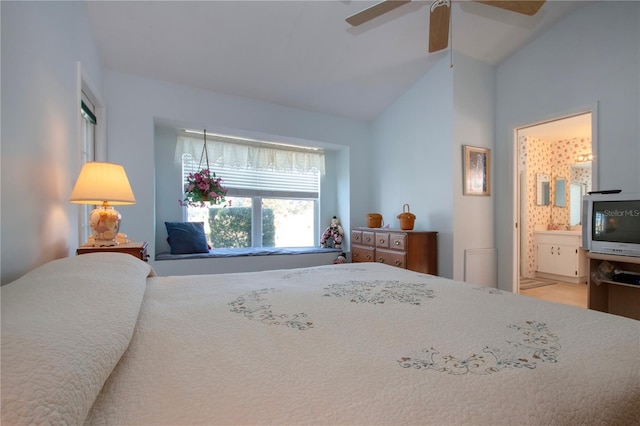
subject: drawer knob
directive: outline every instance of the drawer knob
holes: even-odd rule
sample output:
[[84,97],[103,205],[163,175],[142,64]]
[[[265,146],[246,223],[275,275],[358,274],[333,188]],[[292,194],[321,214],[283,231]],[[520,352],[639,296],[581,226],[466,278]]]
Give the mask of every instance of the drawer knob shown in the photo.
[[386,243],[385,242],[385,240],[384,239],[380,239],[379,243],[380,242],[382,244]]
[[399,260],[396,260],[395,263],[396,266],[401,266],[402,264],[403,263]]
[[396,246],[399,246],[400,245],[400,241],[396,240],[395,243]]
[[381,255],[379,258],[378,256],[378,262],[383,263],[384,263],[384,259]]
[[371,255],[367,254],[366,258],[368,259],[366,260],[371,260]]
[[369,238],[368,236],[366,239],[367,242],[370,242],[371,240],[370,236]]

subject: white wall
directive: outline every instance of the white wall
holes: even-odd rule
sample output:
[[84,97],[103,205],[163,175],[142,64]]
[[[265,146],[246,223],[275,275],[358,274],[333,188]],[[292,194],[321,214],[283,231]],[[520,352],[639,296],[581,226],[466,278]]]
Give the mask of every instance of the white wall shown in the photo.
[[497,205],[496,212],[496,232],[499,260],[499,288],[513,290],[514,216],[514,128],[554,117],[579,108],[597,104],[598,122],[593,137],[597,141],[598,189],[617,188],[627,192],[640,192],[640,169],[637,162],[640,157],[640,39],[640,2],[609,1],[595,3],[581,8],[553,27],[499,66],[497,70],[497,98],[496,173],[495,188]]
[[[454,54],[454,74],[453,94],[454,104],[453,143],[453,173],[454,215],[453,266],[454,274],[453,278],[460,281],[467,280],[472,281],[479,277],[465,276],[465,249],[495,249],[495,186],[492,178],[490,196],[479,196],[463,195],[463,145],[468,145],[491,149],[492,158],[495,158],[495,68],[462,54]],[[484,262],[481,266],[484,270],[479,272],[480,276],[495,277],[497,264]],[[492,161],[490,177],[493,177],[495,168]],[[497,286],[497,282],[489,283]]]
[[453,278],[453,216],[454,200],[452,187],[454,154],[452,147],[453,133],[453,73],[446,58],[442,58],[415,85],[380,116],[373,124],[375,151],[372,168],[375,172],[369,185],[373,188],[375,202],[371,207],[371,211],[377,211],[392,228],[399,228],[398,214],[402,212],[403,204],[408,203],[412,212],[416,215],[415,230],[438,231],[438,275]]
[[[108,153],[109,161],[124,164],[137,201],[134,206],[124,206],[119,209],[123,216],[122,231],[134,239],[150,242],[151,258],[155,256],[155,233],[157,226],[154,222],[155,195],[154,186],[155,174],[165,172],[154,165],[155,122],[170,123],[234,135],[277,137],[282,140],[306,141],[310,144],[345,148],[338,153],[340,165],[349,162],[350,172],[349,178],[342,183],[335,198],[336,211],[327,216],[338,215],[345,229],[350,229],[355,218],[363,218],[370,208],[369,178],[372,172],[368,165],[370,161],[369,146],[370,128],[368,123],[304,111],[281,106],[167,83],[106,70],[104,85],[109,112],[108,133],[109,138]],[[216,259],[208,262],[208,271],[214,270],[222,260]],[[282,255],[283,262],[279,267],[288,267],[291,260]],[[245,259],[246,270],[251,270],[252,259]],[[165,195],[166,199],[177,199],[175,194]],[[155,262],[154,266],[161,269],[160,262]]]
[[[438,275],[462,281],[465,277],[464,255],[466,249],[494,248],[494,195],[488,197],[462,196],[462,144],[494,149],[495,93],[495,71],[493,67],[463,55],[455,53],[453,70],[448,57],[442,57],[426,75],[377,119],[374,124],[375,155],[374,166],[376,173],[373,183],[376,211],[380,212],[391,227],[399,228],[397,217],[404,203],[409,203],[416,218],[415,229],[438,231]],[[496,265],[484,265],[488,276],[495,275]]]
[[80,168],[78,64],[80,60],[85,74],[92,82],[97,95],[101,95],[102,69],[83,2],[10,2],[2,1],[1,6],[1,108],[2,114],[1,142],[1,266],[2,284],[8,283],[33,268],[56,258],[65,257],[74,252],[78,242],[77,223],[78,207],[69,203],[68,198]]
[[155,246],[155,253],[170,252],[170,246],[166,240],[167,236],[165,222],[183,222],[182,209],[177,202],[181,197],[181,183],[183,179],[180,166],[176,166],[174,159],[178,133],[175,128],[160,126],[156,126],[154,138],[154,161],[156,170],[155,177],[155,226],[156,238],[148,243]]

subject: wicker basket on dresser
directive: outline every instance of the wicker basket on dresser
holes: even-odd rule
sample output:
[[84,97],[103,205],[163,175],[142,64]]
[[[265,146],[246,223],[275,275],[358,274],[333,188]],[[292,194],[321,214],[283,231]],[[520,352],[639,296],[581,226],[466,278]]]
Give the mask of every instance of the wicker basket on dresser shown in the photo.
[[437,275],[437,232],[419,231],[408,231],[396,229],[376,228],[352,228],[351,236],[352,262],[378,262],[414,271]]

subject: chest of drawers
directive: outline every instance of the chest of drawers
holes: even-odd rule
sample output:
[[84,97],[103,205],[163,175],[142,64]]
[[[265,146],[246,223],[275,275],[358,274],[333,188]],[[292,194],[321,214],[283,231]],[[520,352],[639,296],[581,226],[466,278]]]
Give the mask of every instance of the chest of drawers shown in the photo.
[[380,228],[352,228],[351,234],[352,262],[378,262],[414,271],[437,275],[437,232],[419,231],[409,231]]

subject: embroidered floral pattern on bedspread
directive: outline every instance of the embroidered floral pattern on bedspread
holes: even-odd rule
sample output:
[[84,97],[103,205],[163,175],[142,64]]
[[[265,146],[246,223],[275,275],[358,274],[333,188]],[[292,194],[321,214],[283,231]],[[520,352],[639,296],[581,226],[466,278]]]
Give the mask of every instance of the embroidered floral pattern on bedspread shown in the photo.
[[283,313],[278,314],[273,312],[270,305],[265,303],[266,299],[265,295],[278,291],[278,290],[266,288],[254,291],[239,297],[228,305],[232,306],[231,312],[242,314],[247,318],[254,321],[258,321],[268,325],[284,326],[301,330],[306,330],[313,327],[313,323],[305,319],[309,316],[304,313],[287,314]]
[[383,304],[389,301],[419,305],[424,301],[435,297],[433,290],[426,288],[424,283],[415,283],[403,282],[395,280],[375,280],[373,281],[351,281],[344,283],[330,285],[324,289],[328,292],[323,296],[346,298],[351,302],[360,303]]
[[478,288],[474,288],[474,290],[488,293],[489,294],[498,295],[502,295],[503,293],[504,292],[500,290],[495,288],[485,287],[476,287]]
[[486,347],[482,350],[482,354],[473,354],[465,358],[460,358],[450,354],[442,355],[434,348],[424,349],[420,355],[414,358],[410,357],[404,357],[398,360],[399,365],[405,368],[411,368],[429,370],[456,375],[461,375],[470,373],[483,375],[495,373],[506,368],[525,368],[532,369],[536,368],[537,362],[548,362],[553,363],[557,362],[557,353],[560,349],[559,338],[549,330],[545,323],[534,321],[527,321],[522,324],[514,324],[507,327],[522,332],[523,336],[520,341],[507,341],[505,348]]
[[296,270],[293,272],[288,272],[282,275],[282,279],[287,279],[298,278],[309,275],[314,275],[321,274],[325,277],[329,274],[334,274],[342,277],[346,274],[360,274],[366,272],[367,270],[363,268],[341,268],[334,264],[335,267],[331,269],[321,268],[308,268]]

